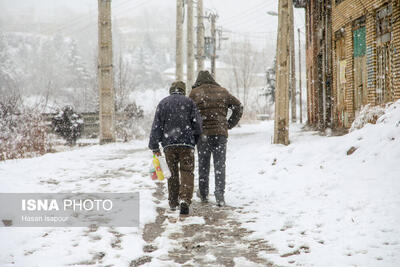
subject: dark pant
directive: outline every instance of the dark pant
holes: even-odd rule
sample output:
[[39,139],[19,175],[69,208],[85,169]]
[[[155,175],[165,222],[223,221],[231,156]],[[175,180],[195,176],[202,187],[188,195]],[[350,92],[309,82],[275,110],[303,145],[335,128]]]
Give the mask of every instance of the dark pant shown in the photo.
[[214,166],[215,180],[215,191],[214,193],[217,200],[223,198],[225,189],[225,185],[226,153],[227,137],[220,135],[215,135],[211,136],[202,136],[197,144],[198,148],[199,166],[199,188],[201,196],[207,196],[209,193],[209,183],[210,161],[212,154]]
[[[194,183],[194,149],[189,147],[179,146],[172,146],[165,149],[166,160],[169,168],[171,172],[171,176],[168,180],[168,189],[169,197],[168,197],[170,206],[174,207],[178,205],[178,198],[190,204],[193,195]],[[180,174],[180,180],[179,177],[179,172]]]

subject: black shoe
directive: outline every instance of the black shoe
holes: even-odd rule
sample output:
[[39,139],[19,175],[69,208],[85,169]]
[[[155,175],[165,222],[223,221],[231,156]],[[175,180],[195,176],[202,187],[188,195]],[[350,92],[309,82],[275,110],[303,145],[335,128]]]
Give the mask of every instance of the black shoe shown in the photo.
[[172,211],[176,211],[177,210],[177,206],[170,206],[170,210]]
[[180,204],[180,214],[185,215],[189,214],[189,207],[188,203],[187,203],[184,201],[183,200]]
[[206,197],[202,197],[200,198],[202,203],[208,203],[208,198]]
[[224,207],[226,204],[224,200],[219,200],[218,202],[217,200],[217,205],[220,207]]
[[224,198],[225,197],[220,197],[222,198],[217,198],[216,201],[218,206],[220,207],[224,207],[226,204]]
[[169,205],[171,211],[176,211],[179,205],[179,203],[177,202],[170,202]]
[[197,197],[199,197],[202,203],[208,203],[208,198],[207,196],[203,196],[200,192],[200,191],[199,189],[196,193]]

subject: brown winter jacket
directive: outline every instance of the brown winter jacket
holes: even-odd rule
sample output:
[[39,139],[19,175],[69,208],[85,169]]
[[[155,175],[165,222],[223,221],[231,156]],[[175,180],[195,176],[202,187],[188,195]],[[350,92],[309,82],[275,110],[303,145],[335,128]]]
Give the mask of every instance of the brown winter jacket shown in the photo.
[[[201,71],[197,80],[189,96],[196,104],[199,110],[203,120],[203,135],[222,135],[228,137],[228,129],[231,129],[237,125],[243,113],[243,108],[240,101],[235,97],[229,93],[227,89],[223,88],[216,83],[208,71]],[[228,109],[232,109],[232,114],[228,120],[227,117]]]

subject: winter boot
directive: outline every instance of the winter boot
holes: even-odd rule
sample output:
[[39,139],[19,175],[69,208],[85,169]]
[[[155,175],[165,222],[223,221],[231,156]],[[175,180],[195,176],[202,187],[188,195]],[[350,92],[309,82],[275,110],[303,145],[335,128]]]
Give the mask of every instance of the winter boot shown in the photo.
[[226,204],[223,196],[221,197],[216,198],[216,200],[217,206],[222,207],[224,207]]
[[200,192],[200,190],[197,190],[196,194],[199,199],[200,197],[201,202],[204,203],[208,203],[208,198],[207,196],[203,196]]
[[188,215],[189,213],[189,204],[187,202],[183,201],[181,201],[180,206],[180,214],[184,215]]
[[169,206],[171,211],[176,211],[179,205],[179,202],[177,201],[169,201]]

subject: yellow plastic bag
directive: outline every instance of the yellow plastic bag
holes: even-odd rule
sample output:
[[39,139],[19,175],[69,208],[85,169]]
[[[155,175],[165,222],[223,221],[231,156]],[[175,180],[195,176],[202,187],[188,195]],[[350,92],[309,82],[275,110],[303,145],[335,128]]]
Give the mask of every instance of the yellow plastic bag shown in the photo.
[[162,171],[160,162],[159,158],[155,155],[153,155],[153,159],[152,162],[157,176],[158,180],[164,180],[164,176],[163,171]]

